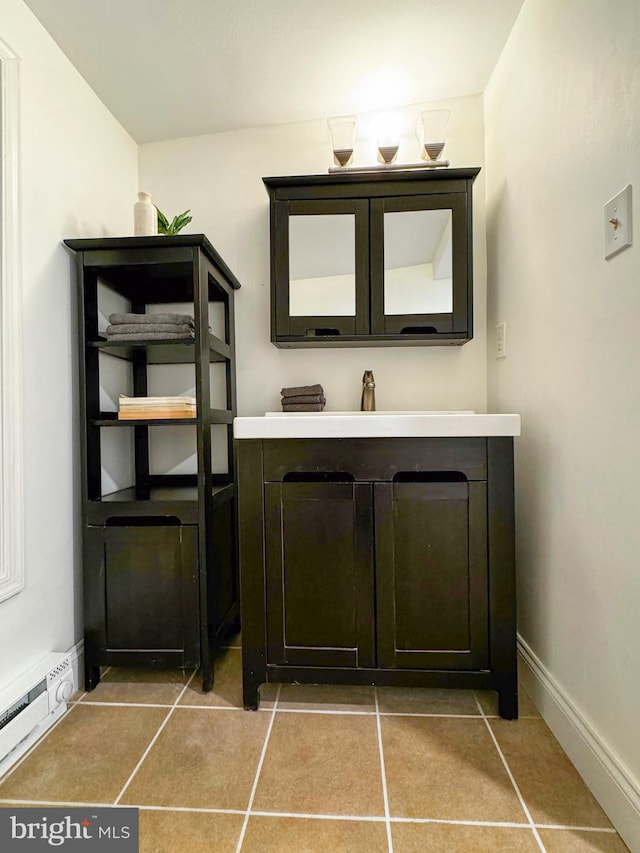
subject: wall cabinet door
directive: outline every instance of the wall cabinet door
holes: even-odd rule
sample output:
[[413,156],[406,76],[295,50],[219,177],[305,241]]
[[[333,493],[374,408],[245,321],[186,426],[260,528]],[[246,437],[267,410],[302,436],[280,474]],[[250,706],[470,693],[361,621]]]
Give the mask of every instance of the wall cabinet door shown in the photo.
[[376,528],[375,532],[377,611],[377,644],[378,666],[384,668],[441,669],[461,669],[476,670],[488,667],[488,604],[486,482],[397,482],[374,484]]
[[316,199],[312,200],[284,200],[275,202],[273,214],[272,278],[278,284],[272,292],[272,340],[283,338],[299,338],[308,340],[369,334],[369,282],[368,201],[355,199]]
[[468,220],[467,197],[465,193],[432,194],[427,195],[380,198],[371,200],[371,334],[376,335],[445,335],[458,334],[472,336],[472,301],[469,248],[471,224]]
[[346,482],[283,482],[265,484],[267,632],[268,658],[270,664],[330,667],[372,667],[374,663],[373,568],[373,525],[371,485]]

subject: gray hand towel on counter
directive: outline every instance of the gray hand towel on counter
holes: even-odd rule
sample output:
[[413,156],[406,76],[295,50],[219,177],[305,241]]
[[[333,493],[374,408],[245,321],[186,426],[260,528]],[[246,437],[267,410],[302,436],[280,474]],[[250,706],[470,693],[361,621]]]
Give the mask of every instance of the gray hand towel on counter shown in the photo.
[[302,412],[306,411],[313,412],[319,412],[324,410],[324,403],[295,404],[291,404],[283,403],[282,408],[283,412]]
[[287,387],[281,389],[281,396],[284,398],[313,395],[323,395],[324,391],[322,385],[318,384],[313,384],[315,385]]
[[316,394],[314,395],[302,395],[286,397],[282,397],[282,403],[287,405],[292,404],[312,404],[319,403],[326,404],[326,398],[321,394]]
[[131,313],[114,313],[109,316],[110,324],[117,325],[137,323],[144,323],[155,324],[160,323],[178,325],[187,324],[194,327],[194,318],[190,315],[174,313],[143,314]]
[[193,334],[193,328],[188,324],[158,323],[131,323],[127,324],[113,324],[108,326],[106,330],[107,335],[133,333],[169,332],[176,333],[183,333],[190,336]]
[[192,331],[188,333],[180,332],[139,332],[116,334],[110,334],[107,339],[109,342],[116,341],[139,341],[162,340],[184,340],[193,341],[194,337],[194,333]]

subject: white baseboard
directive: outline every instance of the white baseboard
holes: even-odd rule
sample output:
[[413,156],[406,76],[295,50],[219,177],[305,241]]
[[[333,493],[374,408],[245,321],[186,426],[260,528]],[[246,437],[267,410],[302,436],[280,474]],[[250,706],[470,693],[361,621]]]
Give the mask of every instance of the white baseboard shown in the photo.
[[640,784],[583,716],[575,705],[521,636],[517,636],[520,662],[519,676],[523,686],[551,730],[606,813],[632,853],[640,853]]
[[73,673],[73,681],[74,693],[79,690],[84,691],[84,640],[80,640],[68,650],[67,654],[70,654]]

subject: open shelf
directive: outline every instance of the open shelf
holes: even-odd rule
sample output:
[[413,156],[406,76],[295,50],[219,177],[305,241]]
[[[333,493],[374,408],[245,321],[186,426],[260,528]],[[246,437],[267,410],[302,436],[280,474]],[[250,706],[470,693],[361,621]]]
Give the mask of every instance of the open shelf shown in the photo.
[[[105,427],[151,426],[197,425],[198,421],[197,416],[186,418],[169,418],[119,419],[117,412],[101,412],[99,418],[91,419],[90,423],[94,426]],[[231,410],[212,409],[208,411],[211,423],[230,424],[233,422],[234,414]]]
[[[88,346],[115,357],[131,361],[134,357],[134,353],[145,351],[147,364],[175,364],[194,363],[196,356],[196,339],[160,339],[132,341],[111,341],[107,339],[88,342]],[[231,349],[229,345],[212,334],[209,334],[209,362],[221,362],[228,361],[231,357]]]

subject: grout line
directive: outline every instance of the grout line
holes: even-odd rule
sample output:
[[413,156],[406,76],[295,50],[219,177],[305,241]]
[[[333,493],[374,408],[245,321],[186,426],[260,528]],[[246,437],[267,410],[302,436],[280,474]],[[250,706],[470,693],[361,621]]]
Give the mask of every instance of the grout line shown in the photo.
[[[168,710],[174,708],[174,703],[158,703],[126,702],[91,701],[84,701],[80,703],[83,706],[116,707],[158,708],[164,708]],[[187,706],[179,706],[182,707],[189,707]]]
[[150,742],[118,795],[114,801],[113,806],[118,805],[122,797],[138,771],[145,759],[175,710],[180,699],[187,689],[196,673],[196,670],[194,670],[169,711]]
[[[257,810],[251,810],[251,816],[303,819],[382,823],[387,821],[386,816],[303,813],[299,812],[280,812]],[[489,821],[402,817],[388,817],[389,823],[442,824],[447,825],[526,829],[531,829],[531,825],[525,822]],[[124,804],[123,808],[136,808],[140,810],[214,814],[227,814],[246,815],[246,809],[235,809],[152,805],[148,804]],[[46,806],[113,808],[114,804],[110,802],[94,802],[46,800],[11,798],[0,798],[0,804]],[[600,827],[554,824],[535,824],[537,829],[577,831],[617,835],[617,830],[612,827]]]
[[546,849],[540,837],[535,824],[506,759],[479,701],[477,694],[475,694],[478,707],[483,717],[491,738],[496,748],[507,773],[526,816],[536,841],[542,853],[546,853]]
[[374,685],[374,693],[376,717],[377,733],[382,785],[386,829],[388,848],[389,853],[393,853],[393,843],[391,830],[390,815],[385,767],[383,746],[381,728],[381,720],[379,708],[378,693],[378,689]]
[[565,830],[589,832],[596,832],[614,834],[618,834],[618,831],[613,827],[574,826],[567,826],[559,824],[538,824],[536,824],[537,829]]
[[240,853],[243,843],[254,799],[268,744],[276,715],[276,711],[281,691],[281,686],[279,684],[273,706],[271,719],[270,719],[257,768],[244,819],[243,823],[236,847],[236,853]]
[[187,813],[224,814],[232,814],[244,816],[246,811],[243,809],[218,808],[196,807],[170,806],[161,806],[155,805],[144,804],[132,806],[141,810],[160,811],[175,811]]

